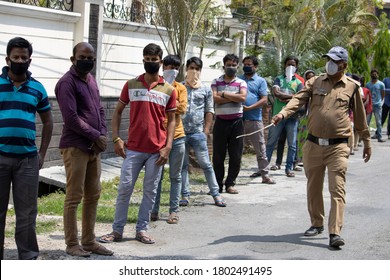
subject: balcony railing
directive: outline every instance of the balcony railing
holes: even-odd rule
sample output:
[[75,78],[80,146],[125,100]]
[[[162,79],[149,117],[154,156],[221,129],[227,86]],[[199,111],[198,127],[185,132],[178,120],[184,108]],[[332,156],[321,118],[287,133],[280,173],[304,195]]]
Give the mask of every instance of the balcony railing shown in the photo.
[[153,0],[106,0],[104,6],[104,17],[108,18],[134,22],[146,24],[153,24],[153,15],[156,10]]
[[73,10],[73,0],[0,0],[2,1],[30,5],[39,7],[43,7],[57,10],[68,11],[72,12]]

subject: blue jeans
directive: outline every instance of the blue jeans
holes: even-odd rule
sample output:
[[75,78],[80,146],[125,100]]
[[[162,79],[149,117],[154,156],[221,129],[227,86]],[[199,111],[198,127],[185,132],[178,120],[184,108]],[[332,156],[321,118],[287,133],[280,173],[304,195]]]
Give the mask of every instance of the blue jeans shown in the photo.
[[[182,169],[185,151],[185,137],[180,137],[182,138],[175,139],[172,144],[172,148],[169,155],[169,166],[170,184],[171,182],[170,191],[170,204],[169,213],[178,212],[179,210],[179,204],[180,196],[182,181]],[[162,187],[162,182],[164,173],[164,169],[163,169],[160,182],[159,182],[154,206],[153,207],[152,213],[159,213],[160,200]]]
[[377,139],[382,139],[382,122],[381,124],[382,118],[382,108],[380,104],[378,105],[373,105],[373,112],[367,116],[367,121],[368,127],[370,124],[373,113],[375,117],[376,127],[377,128],[375,134],[375,135]]
[[280,135],[284,127],[286,129],[288,146],[288,150],[286,162],[286,173],[292,170],[296,151],[296,139],[297,135],[298,119],[292,118],[284,119],[277,125],[270,127],[269,131],[267,144],[266,151],[268,162],[271,162],[272,154],[277,143]]
[[182,171],[182,197],[186,197],[190,196],[188,172],[189,154],[190,147],[192,147],[195,153],[196,158],[198,162],[204,173],[210,192],[213,197],[219,195],[219,190],[213,167],[211,163],[208,151],[206,134],[202,133],[194,133],[192,134],[187,134],[185,138],[185,154]]
[[157,189],[161,176],[162,167],[155,164],[160,155],[157,153],[152,154],[133,151],[131,150],[126,150],[126,157],[123,162],[121,170],[120,183],[118,187],[118,194],[116,204],[115,218],[112,227],[115,232],[122,234],[127,221],[128,211],[130,199],[137,179],[142,168],[145,167],[145,174],[143,184],[143,197],[140,205],[136,227],[136,232],[147,231],[149,222],[150,214],[155,200]]

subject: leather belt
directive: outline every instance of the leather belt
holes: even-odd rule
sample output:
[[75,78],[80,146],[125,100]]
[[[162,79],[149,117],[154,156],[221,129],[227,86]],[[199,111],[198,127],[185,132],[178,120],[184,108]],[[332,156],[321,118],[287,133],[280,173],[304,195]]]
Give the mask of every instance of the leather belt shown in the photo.
[[308,134],[307,139],[308,140],[318,145],[322,146],[326,146],[338,144],[343,143],[348,143],[348,138],[332,138],[334,139],[320,138],[316,137],[310,134]]

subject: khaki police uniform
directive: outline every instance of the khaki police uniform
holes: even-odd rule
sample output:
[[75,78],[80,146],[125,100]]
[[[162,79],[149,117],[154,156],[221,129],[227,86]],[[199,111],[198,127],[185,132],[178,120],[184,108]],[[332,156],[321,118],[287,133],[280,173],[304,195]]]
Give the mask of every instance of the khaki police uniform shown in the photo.
[[348,144],[348,138],[351,134],[351,122],[349,116],[349,109],[353,111],[355,128],[364,143],[365,148],[370,147],[370,136],[366,121],[364,106],[358,90],[359,84],[345,75],[335,84],[328,78],[326,73],[309,80],[301,91],[297,93],[284,109],[280,112],[285,119],[290,116],[304,104],[309,102],[308,138],[303,147],[303,161],[305,173],[308,180],[307,185],[307,193],[308,209],[313,227],[319,227],[324,225],[324,217],[323,186],[326,167],[328,171],[328,181],[331,203],[328,225],[329,234],[339,234],[343,225],[345,202],[345,183],[348,159],[350,151]]

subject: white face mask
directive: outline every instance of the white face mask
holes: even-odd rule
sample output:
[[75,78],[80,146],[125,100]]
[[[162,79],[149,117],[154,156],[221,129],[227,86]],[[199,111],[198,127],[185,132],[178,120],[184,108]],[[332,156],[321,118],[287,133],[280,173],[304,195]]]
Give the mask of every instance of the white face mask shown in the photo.
[[326,67],[326,71],[328,75],[332,76],[338,73],[339,68],[337,64],[331,60],[329,60],[326,64],[325,69]]
[[291,81],[296,71],[296,67],[295,67],[291,65],[289,67],[288,65],[285,69],[286,81],[289,82]]
[[164,70],[163,72],[163,76],[166,82],[169,82],[167,83],[172,84],[177,76],[179,72],[178,70],[174,69],[170,69],[168,70]]

